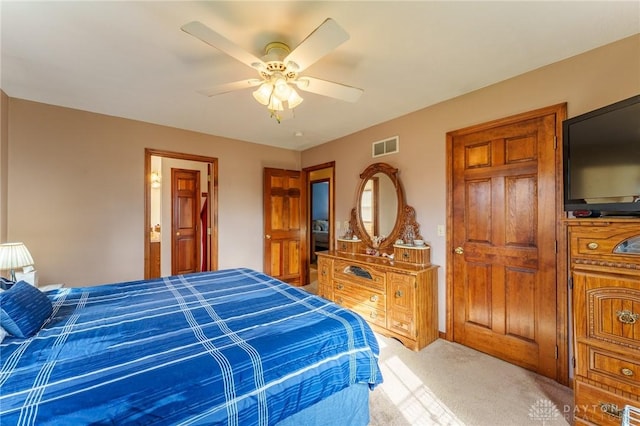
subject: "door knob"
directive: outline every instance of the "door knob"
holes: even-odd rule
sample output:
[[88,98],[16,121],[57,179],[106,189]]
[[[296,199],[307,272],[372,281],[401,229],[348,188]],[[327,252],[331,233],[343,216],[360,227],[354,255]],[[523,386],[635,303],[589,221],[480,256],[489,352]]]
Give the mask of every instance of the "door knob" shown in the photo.
[[268,234],[266,235],[265,236],[266,239],[271,239],[271,235]]
[[176,236],[180,236],[180,232],[176,232]]
[[462,254],[464,253],[464,249],[463,248],[459,246],[460,247],[456,247],[454,251],[457,254]]

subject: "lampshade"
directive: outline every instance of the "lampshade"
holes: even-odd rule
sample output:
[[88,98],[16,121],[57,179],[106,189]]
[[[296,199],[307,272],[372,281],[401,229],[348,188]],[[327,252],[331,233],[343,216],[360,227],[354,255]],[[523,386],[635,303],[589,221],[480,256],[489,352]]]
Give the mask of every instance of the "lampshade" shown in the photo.
[[284,101],[290,110],[302,103],[303,99],[291,85],[287,78],[280,73],[275,73],[256,90],[253,93],[253,97],[261,104],[267,106],[268,110],[272,112],[272,116],[276,117],[280,123],[279,115],[273,113],[284,110]]
[[15,282],[15,269],[18,268],[34,264],[34,261],[30,253],[26,247],[21,241],[16,243],[10,243],[0,244],[0,270],[11,270],[11,279]]
[[280,101],[286,101],[289,97],[291,93],[292,89],[289,85],[284,78],[279,78],[275,81],[274,88],[274,95],[278,97]]
[[268,105],[268,109],[271,111],[283,111],[283,106],[281,101],[276,96],[272,96]]
[[257,90],[253,92],[253,95],[256,100],[263,105],[268,106],[273,90],[273,85],[270,83],[263,83]]
[[295,89],[291,88],[291,92],[287,100],[288,102],[288,106],[291,110],[297,106],[301,103],[302,103],[303,99],[297,92]]

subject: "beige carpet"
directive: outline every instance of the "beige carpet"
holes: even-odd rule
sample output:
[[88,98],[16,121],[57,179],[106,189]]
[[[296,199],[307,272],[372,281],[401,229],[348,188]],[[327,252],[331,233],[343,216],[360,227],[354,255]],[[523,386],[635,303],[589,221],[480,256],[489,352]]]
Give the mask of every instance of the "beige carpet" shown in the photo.
[[371,426],[430,425],[508,426],[523,425],[561,425],[572,424],[573,391],[544,377],[458,344],[439,339],[419,352],[410,351],[397,341],[377,335],[381,350],[380,361],[384,382],[372,392],[370,402]]
[[[438,425],[463,425],[474,426],[563,425],[572,424],[573,396],[572,390],[544,377],[461,345],[440,339],[418,352],[411,351],[394,339],[377,335],[380,348],[380,365],[385,382],[371,393],[370,404],[371,426]],[[318,286],[315,282],[303,288],[315,293]]]

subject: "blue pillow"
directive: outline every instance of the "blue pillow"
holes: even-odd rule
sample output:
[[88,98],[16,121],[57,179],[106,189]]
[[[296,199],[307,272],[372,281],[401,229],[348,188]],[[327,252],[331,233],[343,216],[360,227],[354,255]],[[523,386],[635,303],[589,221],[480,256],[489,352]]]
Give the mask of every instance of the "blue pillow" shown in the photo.
[[23,338],[32,336],[41,328],[44,323],[52,314],[52,306],[51,302],[46,295],[34,286],[24,281],[19,281],[8,290],[0,293],[0,326],[5,329],[8,333],[14,336]]

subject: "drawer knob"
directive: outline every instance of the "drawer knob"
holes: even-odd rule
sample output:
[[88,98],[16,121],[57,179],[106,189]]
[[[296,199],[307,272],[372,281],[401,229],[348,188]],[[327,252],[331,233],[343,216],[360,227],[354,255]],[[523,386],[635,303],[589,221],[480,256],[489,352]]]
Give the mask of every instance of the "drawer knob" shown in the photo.
[[599,403],[601,411],[607,414],[616,418],[621,419],[623,410],[619,409],[617,405],[612,403],[605,403],[601,402]]
[[621,371],[622,374],[628,377],[630,377],[634,375],[634,371],[628,368],[622,368]]
[[326,270],[322,270],[322,276],[326,276],[327,274]]
[[338,284],[337,287],[338,290],[340,290],[344,289],[344,286],[342,284]]
[[618,318],[619,321],[624,324],[635,324],[638,319],[639,315],[628,310],[623,310],[625,311],[617,311],[616,314]]
[[397,290],[395,293],[395,297],[399,298],[402,297],[403,297],[403,292],[401,290]]
[[598,248],[599,247],[598,243],[594,242],[591,242],[587,244],[587,248],[591,250],[594,250]]
[[373,302],[377,302],[379,298],[378,295],[373,295],[370,297],[370,301]]
[[377,313],[373,311],[370,314],[370,318],[375,319],[377,318]]

